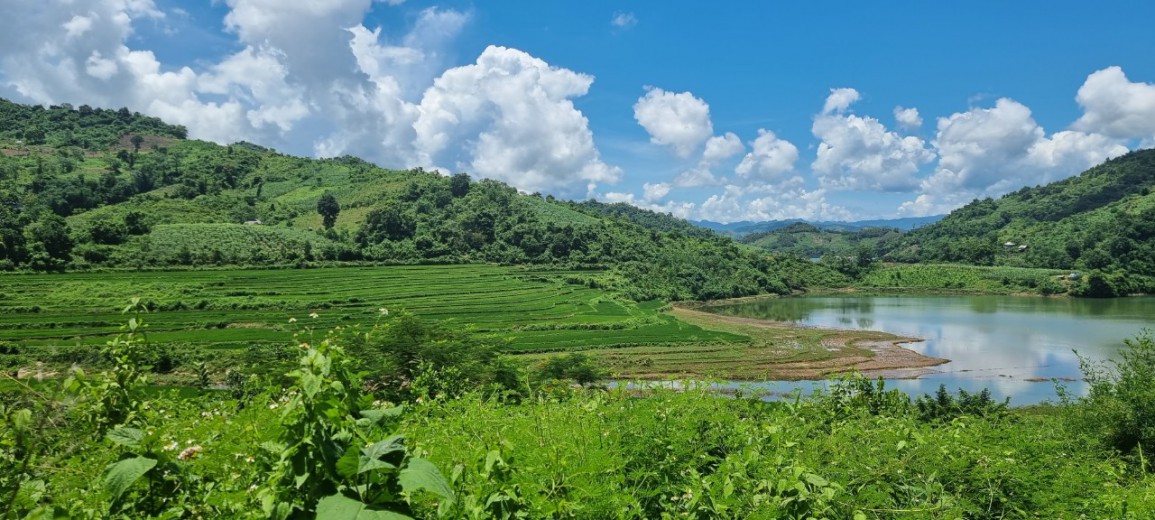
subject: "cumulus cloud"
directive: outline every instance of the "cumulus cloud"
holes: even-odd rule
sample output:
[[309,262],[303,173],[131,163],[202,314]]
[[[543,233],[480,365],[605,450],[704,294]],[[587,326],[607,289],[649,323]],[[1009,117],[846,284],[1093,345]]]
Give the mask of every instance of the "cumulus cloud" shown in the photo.
[[832,89],[825,102],[822,112],[824,114],[830,114],[845,111],[854,103],[861,99],[860,93],[856,89],[850,88],[837,88]]
[[43,2],[0,2],[0,95],[38,103],[68,103],[113,107],[125,106],[188,127],[190,136],[225,143],[245,140],[312,151],[321,156],[354,154],[388,166],[440,166],[469,170],[476,175],[500,179],[526,190],[561,193],[619,179],[621,171],[601,162],[585,117],[570,100],[588,92],[592,77],[551,66],[518,50],[489,47],[473,64],[445,70],[451,58],[446,51],[469,21],[469,14],[435,7],[420,11],[408,31],[392,34],[362,25],[375,0],[321,0],[310,2],[284,2],[280,0],[226,0],[229,11],[222,21],[227,34],[236,38],[237,51],[185,67],[162,64],[151,51],[129,49],[135,24],[167,16],[150,0],[47,0]]
[[[489,46],[474,64],[447,70],[426,92],[418,108],[420,115],[415,124],[419,158],[435,167],[451,161],[456,168],[473,172],[481,176],[502,180],[530,192],[566,185],[617,182],[622,172],[602,162],[583,114],[574,107],[571,98],[585,95],[593,81],[593,77],[556,67],[516,49]],[[463,150],[452,150],[450,146],[460,142],[472,143]]]
[[667,183],[646,183],[643,185],[644,193],[644,200],[651,203],[659,201],[667,196],[671,190],[672,186]]
[[795,187],[785,190],[776,190],[763,196],[752,195],[750,188],[733,185],[727,185],[723,193],[712,195],[701,204],[697,212],[698,218],[726,223],[748,220],[753,221],[780,220],[795,218],[814,220],[849,220],[851,216],[850,212],[844,208],[827,202],[825,198],[826,192],[822,189],[809,191],[801,187]]
[[1091,73],[1076,94],[1076,101],[1083,107],[1084,115],[1072,126],[1077,130],[1098,133],[1117,139],[1130,139],[1134,138],[1147,139],[1155,138],[1155,84],[1131,82],[1120,67],[1114,66]]
[[676,93],[665,91],[659,88],[649,88],[644,96],[638,99],[634,106],[635,119],[649,134],[653,143],[671,147],[677,156],[684,159],[688,158],[714,133],[707,103],[688,92]]
[[901,106],[897,106],[894,110],[894,114],[896,121],[900,127],[909,130],[917,129],[922,126],[923,121],[917,108],[905,108]]
[[853,89],[834,89],[825,102],[823,112],[816,117],[812,126],[812,134],[821,140],[812,169],[821,176],[822,186],[833,189],[887,191],[899,192],[912,190],[919,185],[916,176],[922,166],[933,161],[935,156],[922,139],[914,136],[903,136],[887,129],[878,119],[843,113],[861,96]]
[[678,187],[696,187],[720,185],[722,181],[714,174],[713,169],[723,162],[741,153],[745,148],[738,136],[730,131],[723,135],[711,137],[707,141],[701,157],[696,165],[680,173],[675,177],[673,184]]
[[665,203],[659,204],[655,202],[646,200],[639,200],[633,193],[613,192],[601,194],[596,196],[597,199],[610,203],[626,203],[644,209],[661,213],[668,213],[680,218],[690,218],[694,211],[696,204],[691,202],[679,201],[669,201]]
[[1126,153],[1128,149],[1118,140],[1104,135],[1074,131],[1062,131],[1047,137],[1044,129],[1035,122],[1028,107],[1008,98],[1001,98],[990,108],[976,108],[939,119],[934,144],[941,158],[935,172],[920,183],[921,196],[900,206],[900,214],[925,215],[948,211],[977,197],[998,196],[1023,186],[1049,183],[1078,173],[1108,158]]
[[752,144],[753,150],[744,157],[735,170],[740,177],[750,179],[756,179],[762,181],[781,181],[794,170],[794,166],[799,157],[799,152],[796,146],[788,141],[779,138],[772,132],[759,128],[759,137],[754,140]]
[[731,132],[728,132],[721,136],[715,136],[707,140],[703,154],[702,161],[712,165],[717,164],[741,153],[745,148],[740,139],[737,135]]

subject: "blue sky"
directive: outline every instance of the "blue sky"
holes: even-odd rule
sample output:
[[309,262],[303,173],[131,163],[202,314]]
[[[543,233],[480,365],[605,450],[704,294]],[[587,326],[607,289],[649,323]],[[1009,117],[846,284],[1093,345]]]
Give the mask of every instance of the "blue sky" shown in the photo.
[[944,212],[974,199],[1061,179],[1128,150],[1155,145],[1155,32],[1149,29],[1155,6],[1148,2],[692,2],[457,2],[345,0],[282,1],[48,0],[0,4],[0,96],[23,102],[126,107],[188,126],[191,136],[224,143],[247,140],[306,156],[358,155],[387,167],[424,167],[499,179],[529,192],[626,202],[691,218],[725,221],[800,218],[831,220],[912,216]]

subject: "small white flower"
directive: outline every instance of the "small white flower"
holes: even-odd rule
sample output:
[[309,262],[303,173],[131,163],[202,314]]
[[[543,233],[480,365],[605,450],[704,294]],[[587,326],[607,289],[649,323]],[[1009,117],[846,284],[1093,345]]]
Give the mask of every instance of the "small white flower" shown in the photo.
[[382,307],[378,309],[379,313],[384,316],[388,315],[389,313],[388,309],[384,307]]
[[254,457],[250,456],[246,456],[245,458],[245,462],[250,463],[254,462],[255,461]]
[[171,451],[176,450],[179,446],[178,444],[175,440],[169,443],[170,444],[165,445],[163,449],[166,451]]
[[180,460],[190,460],[195,458],[203,451],[203,447],[199,445],[194,445],[196,446],[191,446],[182,451],[177,457]]
[[319,314],[315,312],[313,312],[309,314],[309,316],[310,318],[315,319],[319,317]]
[[294,317],[290,317],[288,321],[290,323],[294,323],[298,320]]
[[275,402],[269,405],[269,409],[272,410],[273,410],[277,409],[279,405]]

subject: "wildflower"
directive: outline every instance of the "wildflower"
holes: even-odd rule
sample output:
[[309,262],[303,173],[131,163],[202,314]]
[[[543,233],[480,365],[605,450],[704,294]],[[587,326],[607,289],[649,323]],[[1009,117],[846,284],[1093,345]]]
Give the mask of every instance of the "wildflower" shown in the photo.
[[384,307],[382,307],[378,309],[379,313],[383,316],[387,316],[389,313],[388,309]]
[[269,407],[270,410],[274,410],[278,408],[278,403],[274,402],[270,404]]
[[245,462],[250,463],[254,462],[255,460],[253,456],[246,456],[245,458]]
[[177,458],[180,460],[185,461],[194,459],[203,451],[203,447],[199,445],[195,445],[187,448],[178,454]]
[[313,312],[309,314],[309,316],[310,318],[315,319],[319,317],[319,314],[315,312]]
[[166,451],[172,451],[178,448],[179,447],[178,443],[174,440],[162,448]]
[[294,317],[290,317],[288,321],[290,323],[294,323],[298,320]]

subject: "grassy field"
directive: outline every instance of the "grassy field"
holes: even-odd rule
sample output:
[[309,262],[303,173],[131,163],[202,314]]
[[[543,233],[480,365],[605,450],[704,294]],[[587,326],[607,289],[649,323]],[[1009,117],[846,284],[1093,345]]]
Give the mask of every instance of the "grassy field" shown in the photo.
[[[712,332],[657,312],[662,303],[634,304],[598,290],[564,282],[565,272],[534,271],[486,265],[419,266],[293,270],[220,270],[87,273],[44,275],[6,275],[0,278],[0,342],[15,344],[26,354],[85,348],[105,342],[126,319],[118,312],[133,297],[139,296],[157,309],[146,317],[151,342],[217,349],[241,349],[255,344],[286,343],[300,324],[321,331],[338,325],[373,324],[382,308],[407,311],[428,320],[508,341],[507,352],[538,352],[643,345],[743,341],[741,336],[724,332]],[[290,317],[302,321],[290,326]]]

